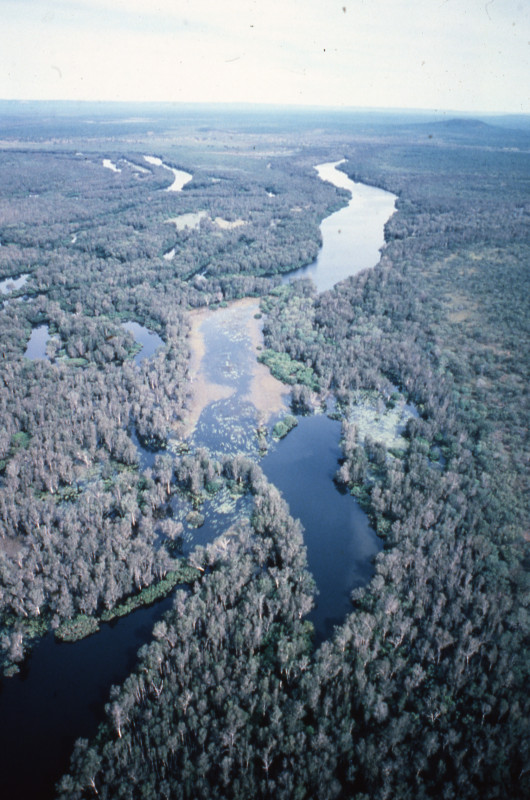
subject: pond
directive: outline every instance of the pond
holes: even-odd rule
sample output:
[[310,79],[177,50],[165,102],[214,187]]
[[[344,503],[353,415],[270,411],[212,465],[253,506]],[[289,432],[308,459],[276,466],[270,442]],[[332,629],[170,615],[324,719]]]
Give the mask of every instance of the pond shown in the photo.
[[130,321],[122,322],[122,327],[132,334],[136,342],[142,346],[142,349],[135,355],[134,360],[135,364],[139,365],[146,359],[151,358],[159,347],[163,347],[166,345],[159,335],[136,322]]
[[24,355],[23,356],[31,360],[40,359],[50,360],[46,352],[47,345],[50,338],[49,331],[49,327],[46,323],[33,328]]

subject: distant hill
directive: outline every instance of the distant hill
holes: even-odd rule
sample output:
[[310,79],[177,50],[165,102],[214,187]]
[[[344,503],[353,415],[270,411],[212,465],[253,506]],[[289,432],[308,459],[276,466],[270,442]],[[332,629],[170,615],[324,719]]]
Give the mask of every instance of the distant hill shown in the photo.
[[501,118],[494,118],[494,124],[486,122],[482,119],[469,117],[457,117],[449,119],[431,122],[422,122],[408,126],[408,132],[415,132],[430,139],[457,144],[477,144],[499,148],[509,148],[526,149],[530,147],[530,130],[522,128],[510,128],[506,123],[498,124]]

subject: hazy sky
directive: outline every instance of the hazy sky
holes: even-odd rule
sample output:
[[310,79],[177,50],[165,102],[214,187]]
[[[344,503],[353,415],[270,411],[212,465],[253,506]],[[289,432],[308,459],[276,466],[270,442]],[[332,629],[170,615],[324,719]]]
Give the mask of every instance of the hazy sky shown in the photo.
[[530,113],[530,2],[521,0],[0,0],[0,98],[43,99],[261,102],[315,105],[394,107]]

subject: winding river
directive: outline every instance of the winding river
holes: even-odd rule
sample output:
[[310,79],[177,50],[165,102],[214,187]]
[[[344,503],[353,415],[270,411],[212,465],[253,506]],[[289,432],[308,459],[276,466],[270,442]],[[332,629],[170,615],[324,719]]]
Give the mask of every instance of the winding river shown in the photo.
[[283,281],[288,282],[300,278],[312,278],[319,293],[330,289],[338,282],[358,273],[364,269],[373,267],[379,261],[380,251],[384,244],[384,226],[395,210],[396,196],[384,190],[353,181],[341,170],[336,168],[344,161],[322,163],[315,168],[320,178],[350,192],[351,198],[346,206],[323,220],[321,226],[323,245],[315,261],[311,264],[289,273]]
[[[78,643],[59,644],[49,634],[36,647],[18,675],[2,682],[0,692],[0,767],[5,797],[52,798],[54,783],[65,770],[75,739],[94,735],[112,684],[122,682],[134,666],[137,649],[150,639],[153,624],[171,604],[170,597],[150,607],[140,609],[113,624],[102,625],[100,632]],[[350,608],[350,590],[367,582],[372,574],[372,558],[382,546],[353,497],[339,492],[332,481],[340,455],[340,423],[323,414],[298,418],[298,426],[279,442],[268,441],[269,452],[260,462],[269,479],[281,489],[293,513],[304,525],[309,565],[319,589],[318,605],[310,617],[315,626],[317,643],[328,637]],[[191,441],[225,451],[235,449],[257,456],[256,427],[281,417],[286,411],[283,386],[274,381],[263,366],[256,363],[256,353],[260,343],[260,321],[256,319],[257,301],[243,301],[219,312],[200,312],[195,320],[196,358],[193,368],[195,390],[200,401],[190,422]],[[377,263],[383,240],[383,225],[394,210],[394,197],[380,190],[352,183],[336,166],[342,162],[317,166],[320,177],[352,192],[349,204],[322,222],[323,247],[315,263],[290,275],[289,279],[310,276],[322,292],[349,275]],[[195,541],[203,542],[215,536],[220,516],[218,512],[216,524],[210,519],[197,533]],[[178,191],[193,176],[170,167],[176,180],[166,191]],[[166,167],[158,158],[146,157],[148,163]],[[359,225],[353,224],[356,214],[362,218]],[[189,532],[189,547],[195,535]],[[31,752],[31,770],[26,768]],[[362,239],[355,240],[354,228]]]
[[173,183],[165,189],[165,191],[172,192],[181,192],[185,184],[192,180],[193,177],[190,173],[171,167],[163,162],[159,157],[151,156],[144,156],[145,161],[153,166],[160,166],[172,172],[174,177]]

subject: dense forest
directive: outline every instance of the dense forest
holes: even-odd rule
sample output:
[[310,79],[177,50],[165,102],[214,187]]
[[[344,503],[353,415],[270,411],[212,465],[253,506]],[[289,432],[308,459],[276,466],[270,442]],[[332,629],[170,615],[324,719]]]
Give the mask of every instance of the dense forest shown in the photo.
[[[180,581],[171,610],[157,623],[129,679],[112,688],[97,737],[78,741],[56,795],[61,798],[422,798],[523,798],[530,791],[528,768],[528,414],[530,139],[526,133],[468,121],[401,126],[390,119],[369,125],[353,116],[337,126],[282,119],[268,126],[245,119],[160,121],[150,136],[135,129],[108,137],[97,123],[90,139],[80,119],[58,122],[56,135],[32,126],[25,142],[15,124],[7,130],[0,162],[0,279],[28,277],[20,288],[7,283],[0,313],[2,361],[0,388],[0,639],[6,676],[14,674],[33,640],[48,630],[75,637],[124,603]],[[255,461],[239,455],[224,458],[190,446],[185,431],[193,400],[189,379],[189,310],[251,295],[260,298],[264,324],[263,362],[291,387],[292,413],[309,413],[329,396],[342,423],[342,453],[335,482],[359,500],[384,543],[370,584],[353,592],[351,612],[329,640],[316,647],[306,617],[316,599],[300,526]],[[387,224],[380,263],[319,295],[309,280],[281,284],[279,275],[312,261],[320,248],[320,220],[346,203],[346,193],[317,178],[315,164],[340,159],[348,176],[397,194],[397,211]],[[170,500],[180,494],[197,508],[222,488],[247,497],[249,512],[208,546],[182,557]],[[354,414],[369,393],[386,410],[404,395],[419,413],[408,421],[403,449],[361,432]],[[164,344],[153,357],[135,363],[138,346],[124,321],[135,321],[158,333]],[[49,336],[44,359],[24,357],[32,329],[45,325]],[[172,179],[168,169],[144,159],[149,154],[194,176],[180,192],[167,191]],[[136,442],[155,453],[152,467],[142,467]]]

